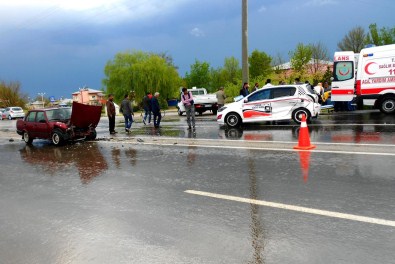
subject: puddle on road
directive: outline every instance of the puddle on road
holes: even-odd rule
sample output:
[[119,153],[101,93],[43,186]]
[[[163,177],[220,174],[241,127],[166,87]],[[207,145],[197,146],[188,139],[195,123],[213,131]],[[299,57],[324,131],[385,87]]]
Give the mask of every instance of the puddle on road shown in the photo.
[[59,170],[66,170],[70,168],[70,166],[75,166],[78,172],[82,183],[86,184],[90,182],[93,178],[98,176],[108,169],[108,165],[97,144],[84,142],[83,144],[76,143],[78,144],[67,145],[62,147],[58,147],[45,144],[27,145],[20,150],[21,159],[29,164],[36,166],[37,165],[43,168],[45,172],[51,175],[55,175],[59,173]]

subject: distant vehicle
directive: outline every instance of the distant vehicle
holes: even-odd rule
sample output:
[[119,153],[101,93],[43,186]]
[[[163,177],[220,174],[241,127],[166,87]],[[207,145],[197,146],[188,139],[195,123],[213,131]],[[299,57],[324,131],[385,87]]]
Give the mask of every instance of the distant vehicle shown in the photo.
[[361,106],[370,101],[374,101],[374,107],[387,114],[395,113],[395,44],[366,48],[362,49],[358,55],[352,51],[347,51],[335,52],[334,57],[334,65],[331,98],[332,101],[350,101],[356,98],[357,105]]
[[2,118],[5,119],[5,118],[10,120],[18,118],[24,118],[25,116],[25,114],[22,108],[20,107],[8,107],[4,109],[6,110],[2,113]]
[[[195,111],[201,116],[203,112],[208,111],[212,111],[213,114],[217,114],[218,107],[217,103],[217,99],[215,94],[208,94],[206,89],[204,88],[199,88],[193,87],[192,89],[188,89],[188,92],[191,92],[194,100]],[[180,116],[185,112],[185,108],[181,100],[181,96],[182,92],[180,92],[180,101],[178,104],[178,113]]]
[[17,132],[27,144],[31,144],[34,139],[46,139],[51,140],[54,145],[61,145],[68,141],[83,139],[92,140],[96,138],[97,134],[95,129],[100,120],[101,112],[102,107],[81,104],[76,102],[73,102],[72,108],[51,108],[31,110],[29,111],[24,120],[18,120],[16,124]]
[[4,119],[3,118],[3,113],[5,112],[5,108],[0,108],[0,120]]
[[320,112],[321,106],[318,102],[318,97],[311,88],[312,87],[302,84],[304,85],[288,85],[274,86],[260,89],[250,94],[246,97],[238,97],[238,101],[225,105],[218,110],[217,121],[221,126],[225,124],[230,127],[237,127],[244,123],[251,123],[269,121],[291,120],[292,119],[299,124],[301,123],[302,114],[306,115],[307,120],[309,121],[313,118],[317,118]]

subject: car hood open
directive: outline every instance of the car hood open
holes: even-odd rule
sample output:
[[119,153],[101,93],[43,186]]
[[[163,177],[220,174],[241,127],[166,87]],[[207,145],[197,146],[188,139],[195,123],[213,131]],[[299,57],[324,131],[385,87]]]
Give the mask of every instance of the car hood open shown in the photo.
[[102,108],[102,106],[97,106],[81,104],[82,103],[73,102],[72,107],[72,111],[70,120],[70,124],[73,126],[80,128],[96,127],[100,120]]

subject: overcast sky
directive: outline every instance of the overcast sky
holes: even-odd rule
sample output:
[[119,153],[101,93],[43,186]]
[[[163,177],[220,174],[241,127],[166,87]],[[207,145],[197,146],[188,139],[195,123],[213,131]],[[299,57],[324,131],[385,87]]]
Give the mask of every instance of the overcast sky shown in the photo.
[[[38,92],[45,92],[46,96],[71,97],[71,93],[86,85],[94,89],[101,89],[104,67],[107,61],[112,60],[116,53],[131,50],[140,50],[152,52],[165,52],[172,56],[181,76],[184,76],[196,59],[209,62],[212,67],[222,66],[225,57],[235,56],[241,61],[241,0],[0,0],[0,81],[19,81],[22,86],[22,91],[35,98]],[[336,49],[337,44],[354,26],[363,26],[367,31],[369,23],[377,23],[378,27],[395,27],[395,0],[249,0],[249,52],[257,49],[273,56],[280,54],[287,60],[289,51],[295,49],[297,42],[307,44],[321,42],[325,44],[331,55]]]

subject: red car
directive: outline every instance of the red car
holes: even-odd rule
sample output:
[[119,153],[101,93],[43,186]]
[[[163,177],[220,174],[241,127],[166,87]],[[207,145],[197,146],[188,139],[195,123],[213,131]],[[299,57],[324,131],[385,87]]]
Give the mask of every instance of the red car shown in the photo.
[[51,108],[30,110],[23,120],[18,120],[16,124],[17,133],[22,136],[23,140],[28,144],[31,144],[34,139],[50,139],[54,145],[61,145],[68,141],[71,141],[79,139],[86,139],[91,140],[96,138],[96,131],[95,129],[100,120],[102,107],[98,106],[85,105],[79,103],[73,102],[72,108]]

